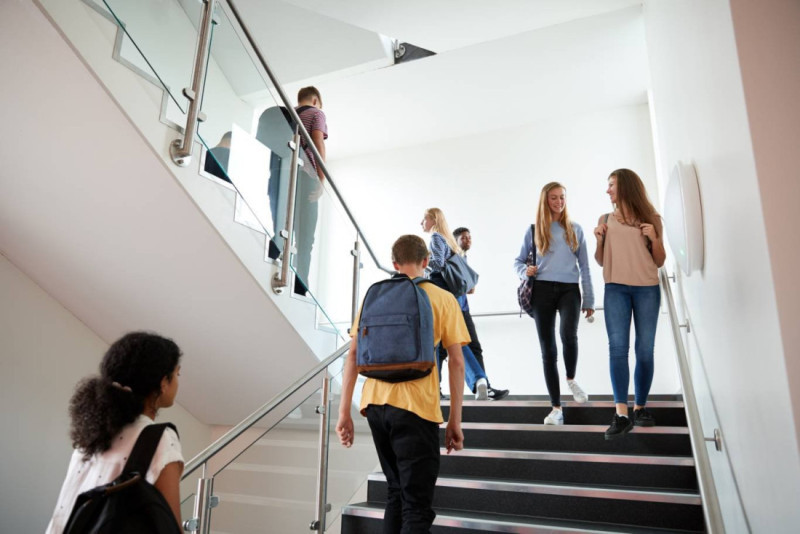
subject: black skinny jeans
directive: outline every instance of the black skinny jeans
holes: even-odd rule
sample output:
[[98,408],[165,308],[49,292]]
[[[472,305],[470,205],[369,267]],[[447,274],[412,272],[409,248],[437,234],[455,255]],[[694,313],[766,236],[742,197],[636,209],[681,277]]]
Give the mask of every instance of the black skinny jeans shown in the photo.
[[578,355],[577,328],[580,316],[581,296],[578,283],[565,283],[535,280],[534,289],[534,317],[542,354],[544,376],[552,406],[556,407],[561,406],[560,397],[560,385],[557,365],[558,353],[555,336],[555,328],[556,312],[560,317],[560,333],[567,378],[574,378],[576,370]]

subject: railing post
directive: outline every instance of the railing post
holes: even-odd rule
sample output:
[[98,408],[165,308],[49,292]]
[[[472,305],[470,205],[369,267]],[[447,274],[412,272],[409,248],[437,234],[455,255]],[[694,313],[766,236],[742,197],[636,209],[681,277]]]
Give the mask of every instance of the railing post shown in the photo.
[[326,527],[326,515],[330,508],[327,502],[328,453],[329,443],[330,382],[330,373],[326,367],[323,379],[323,383],[321,405],[317,407],[317,413],[321,415],[320,424],[319,449],[319,464],[317,484],[316,509],[316,516],[310,525],[310,530],[323,534]]
[[192,85],[190,89],[184,88],[183,93],[190,103],[187,114],[186,125],[183,138],[179,138],[171,143],[169,151],[174,163],[182,167],[188,166],[191,160],[192,152],[198,121],[205,119],[200,110],[203,97],[211,36],[216,0],[203,0],[204,5],[195,58]]
[[351,252],[354,258],[353,263],[353,283],[351,307],[351,317],[350,324],[352,325],[358,312],[360,284],[360,272],[361,268],[360,255],[360,242],[357,235],[353,250]]
[[203,464],[203,475],[198,481],[193,513],[193,517],[183,522],[183,530],[189,532],[198,532],[201,534],[208,534],[210,531],[210,511],[212,507],[211,502],[211,496],[213,489],[213,478],[206,478],[207,464]]
[[295,201],[297,186],[298,163],[300,147],[300,139],[299,130],[297,127],[292,140],[289,144],[289,147],[292,151],[286,214],[286,224],[285,229],[280,231],[280,236],[284,240],[283,255],[280,272],[276,274],[272,280],[271,285],[274,292],[281,295],[285,289],[289,284],[289,270],[291,258],[294,251],[292,247],[292,235],[294,231],[295,205]]

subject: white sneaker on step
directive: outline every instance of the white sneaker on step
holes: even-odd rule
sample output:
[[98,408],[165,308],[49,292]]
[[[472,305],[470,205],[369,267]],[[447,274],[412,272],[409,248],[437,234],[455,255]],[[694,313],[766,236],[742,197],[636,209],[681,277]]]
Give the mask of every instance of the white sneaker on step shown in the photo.
[[476,392],[475,399],[480,401],[484,401],[488,400],[488,381],[484,378],[480,378],[476,383]]
[[563,425],[564,423],[563,411],[559,409],[552,409],[552,411],[545,417],[544,422],[545,425]]
[[589,397],[581,388],[576,381],[572,380],[567,380],[568,386],[572,393],[573,397],[576,402],[581,404],[587,402]]

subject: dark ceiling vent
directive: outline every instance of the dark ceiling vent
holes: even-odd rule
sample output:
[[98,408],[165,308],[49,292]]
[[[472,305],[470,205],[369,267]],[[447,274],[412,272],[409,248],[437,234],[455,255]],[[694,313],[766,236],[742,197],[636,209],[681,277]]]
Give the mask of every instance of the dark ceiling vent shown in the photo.
[[396,64],[404,63],[435,55],[436,53],[409,43],[395,41],[394,49],[395,63]]

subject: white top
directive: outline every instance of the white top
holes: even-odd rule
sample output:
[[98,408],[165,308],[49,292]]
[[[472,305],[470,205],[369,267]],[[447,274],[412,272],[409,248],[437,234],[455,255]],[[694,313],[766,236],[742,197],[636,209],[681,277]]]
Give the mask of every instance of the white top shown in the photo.
[[[135,421],[125,427],[113,440],[110,449],[103,453],[96,454],[84,462],[82,452],[78,450],[73,451],[68,470],[51,520],[45,534],[62,534],[78,495],[103,484],[110,482],[120,475],[138,437],[144,427],[154,423],[148,416],[140,415]],[[170,428],[166,428],[156,450],[145,478],[151,484],[155,483],[164,467],[173,462],[184,462],[178,435]]]

